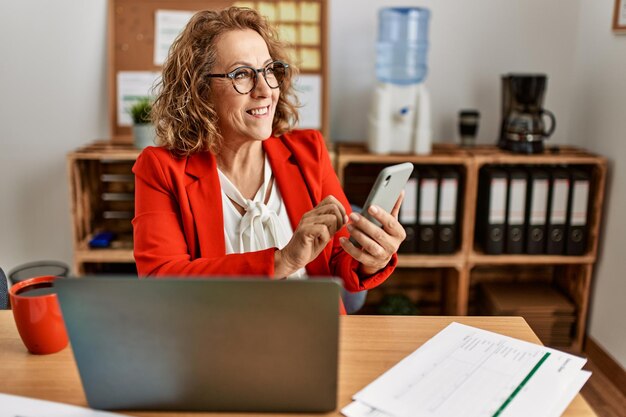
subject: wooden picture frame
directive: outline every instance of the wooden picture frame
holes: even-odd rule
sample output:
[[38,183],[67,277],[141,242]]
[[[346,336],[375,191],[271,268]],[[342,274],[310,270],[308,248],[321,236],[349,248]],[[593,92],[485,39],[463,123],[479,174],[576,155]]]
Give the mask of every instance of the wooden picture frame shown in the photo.
[[612,28],[614,33],[619,34],[626,34],[626,0],[615,0],[615,3],[613,17],[613,23]]

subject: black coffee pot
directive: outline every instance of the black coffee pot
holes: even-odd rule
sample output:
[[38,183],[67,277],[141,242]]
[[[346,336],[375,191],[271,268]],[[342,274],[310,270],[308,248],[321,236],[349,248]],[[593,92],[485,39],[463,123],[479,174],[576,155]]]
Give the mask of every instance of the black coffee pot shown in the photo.
[[[555,130],[556,124],[553,113],[543,108],[543,103],[547,81],[547,76],[542,74],[510,74],[502,76],[502,99],[503,111],[500,135],[498,146],[503,149],[518,153],[531,154],[544,152],[544,141],[549,138]],[[544,120],[544,115],[550,120],[549,129]]]

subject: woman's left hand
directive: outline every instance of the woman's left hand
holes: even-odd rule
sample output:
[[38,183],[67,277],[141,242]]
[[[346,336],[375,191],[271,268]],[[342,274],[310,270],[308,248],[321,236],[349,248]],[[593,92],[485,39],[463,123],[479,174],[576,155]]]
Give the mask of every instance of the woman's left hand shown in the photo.
[[406,237],[406,232],[398,221],[398,214],[404,195],[403,191],[392,209],[391,214],[376,206],[370,206],[368,213],[382,224],[382,228],[376,225],[364,217],[356,213],[350,215],[350,222],[347,226],[349,234],[360,244],[361,248],[354,246],[348,238],[341,238],[340,242],[344,250],[359,262],[361,272],[366,275],[371,275],[386,267],[392,257]]

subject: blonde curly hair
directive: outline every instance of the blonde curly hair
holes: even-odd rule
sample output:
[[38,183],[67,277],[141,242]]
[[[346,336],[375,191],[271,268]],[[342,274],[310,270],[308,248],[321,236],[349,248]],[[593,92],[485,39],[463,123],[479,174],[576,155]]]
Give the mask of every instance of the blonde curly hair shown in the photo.
[[[221,35],[229,31],[251,29],[257,32],[265,41],[272,59],[287,62],[286,45],[279,40],[276,31],[257,11],[247,8],[232,7],[219,11],[201,11],[195,14],[173,44],[163,68],[161,81],[156,85],[157,96],[152,109],[151,116],[157,135],[157,144],[167,148],[176,155],[182,157],[201,151],[209,151],[215,154],[219,153],[223,139],[217,126],[217,116],[212,103],[212,90],[207,75],[211,73],[217,59],[215,45]],[[290,71],[282,84],[272,126],[274,135],[279,135],[292,129],[298,120],[297,101],[293,87],[292,80],[297,73],[297,68],[290,64]]]

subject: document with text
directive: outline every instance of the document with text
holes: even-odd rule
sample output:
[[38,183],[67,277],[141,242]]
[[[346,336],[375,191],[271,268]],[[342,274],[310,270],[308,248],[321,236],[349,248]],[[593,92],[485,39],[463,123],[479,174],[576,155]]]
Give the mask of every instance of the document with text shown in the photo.
[[354,402],[343,409],[342,413],[348,417],[429,417],[462,416],[472,417],[495,416],[509,417],[524,416],[559,416],[590,377],[590,372],[582,371],[585,359],[549,348],[458,323],[452,323],[411,354],[366,387],[354,395]]
[[129,416],[121,414],[102,411],[55,402],[40,400],[31,398],[0,393],[0,417],[18,417],[22,416],[27,417],[129,417]]

